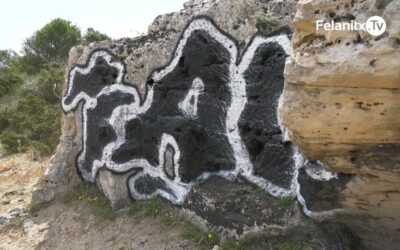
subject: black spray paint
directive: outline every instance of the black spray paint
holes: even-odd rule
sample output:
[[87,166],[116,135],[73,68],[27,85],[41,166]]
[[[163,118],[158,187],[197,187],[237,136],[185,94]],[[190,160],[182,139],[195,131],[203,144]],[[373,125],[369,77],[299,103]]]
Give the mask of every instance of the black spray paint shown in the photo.
[[267,37],[256,36],[238,60],[239,52],[233,39],[215,26],[211,20],[203,17],[192,21],[184,32],[171,61],[165,68],[155,72],[149,78],[147,95],[141,98],[136,88],[124,81],[125,65],[107,50],[94,50],[86,65],[75,67],[70,73],[67,92],[62,103],[65,113],[75,110],[81,102],[83,106],[83,148],[77,159],[77,166],[84,179],[94,182],[99,169],[105,168],[116,173],[123,173],[135,168],[141,170],[128,180],[128,186],[134,199],[149,199],[159,195],[176,204],[182,204],[193,186],[215,174],[231,181],[240,176],[275,196],[300,195],[300,201],[309,195],[298,192],[300,184],[307,185],[301,170],[300,183],[297,178],[301,165],[293,159],[296,152],[290,142],[283,142],[282,129],[278,122],[277,113],[278,100],[283,90],[283,72],[285,59],[290,53],[290,41],[285,33]]

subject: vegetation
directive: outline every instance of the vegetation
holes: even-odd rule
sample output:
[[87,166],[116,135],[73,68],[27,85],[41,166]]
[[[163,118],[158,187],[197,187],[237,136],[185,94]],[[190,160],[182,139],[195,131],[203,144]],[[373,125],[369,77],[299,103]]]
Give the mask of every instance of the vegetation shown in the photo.
[[273,14],[269,13],[261,12],[257,12],[254,16],[257,26],[261,31],[262,32],[266,34],[272,31],[279,25],[279,21],[277,19]]
[[148,201],[138,201],[133,203],[130,207],[128,212],[131,217],[136,221],[134,222],[139,222],[145,218],[157,218],[161,220],[162,225],[167,227],[174,226],[183,226],[182,231],[182,236],[187,239],[193,240],[202,248],[207,249],[211,249],[214,245],[218,245],[220,241],[219,236],[214,232],[205,232],[200,229],[189,222],[181,220],[175,217],[173,213],[164,202],[160,199],[156,199]]
[[295,198],[291,196],[286,196],[279,199],[279,205],[286,208],[292,206],[295,202]]
[[59,18],[57,18],[47,24],[40,30],[36,31],[34,35],[26,40],[24,46],[24,50],[25,54],[33,55],[37,57],[46,62],[50,62],[53,60],[63,61],[67,59],[68,53],[70,48],[78,44],[81,38],[81,32],[77,26],[73,25],[69,21]]
[[92,28],[88,28],[82,40],[82,44],[88,45],[89,44],[93,42],[101,41],[105,40],[109,40],[112,39],[105,34],[101,33],[98,31],[97,31]]
[[247,243],[243,241],[226,241],[221,245],[220,249],[223,250],[250,250],[250,249]]
[[302,243],[286,242],[287,243],[279,244],[277,245],[276,249],[281,250],[308,250],[309,248],[306,244]]
[[40,210],[40,207],[37,205],[35,205],[31,203],[30,203],[24,208],[24,212],[28,213],[28,214],[32,215],[36,213]]
[[155,218],[161,218],[161,223],[165,226],[172,226],[180,223],[175,217],[172,212],[168,209],[166,204],[160,199],[155,199],[148,201],[138,201],[133,203],[129,209],[129,215],[138,223],[144,218],[150,217]]
[[12,50],[0,50],[0,143],[5,151],[11,153],[30,151],[38,158],[52,153],[58,143],[61,132],[61,110],[59,102],[66,69],[66,62],[70,48],[75,45],[110,39],[108,36],[89,27],[82,37],[80,29],[69,21],[58,18],[50,22],[24,41],[23,54],[19,55]]
[[205,249],[212,249],[213,247],[214,246],[219,244],[220,240],[219,236],[214,232],[205,232],[202,230],[192,225],[187,225],[182,234],[183,237],[194,241],[201,247]]
[[[273,237],[269,238],[262,237],[257,239],[239,240],[222,239],[216,232],[202,230],[188,221],[182,219],[175,216],[168,204],[159,198],[147,201],[135,201],[128,209],[127,214],[132,218],[135,223],[139,223],[148,218],[159,220],[161,225],[167,228],[172,226],[180,228],[182,237],[196,243],[200,249],[211,249],[217,244],[221,250],[243,250],[258,249],[281,250],[306,250],[310,248],[305,242],[296,242]],[[65,203],[76,202],[85,202],[89,203],[93,210],[94,214],[105,220],[116,220],[117,214],[112,209],[110,202],[96,186],[91,184],[81,184],[64,197]]]
[[92,184],[83,183],[79,185],[64,197],[64,202],[68,203],[75,201],[83,201],[88,202],[93,210],[95,215],[103,219],[108,220],[115,220],[117,216],[116,215],[112,208],[111,203],[103,193],[96,186]]

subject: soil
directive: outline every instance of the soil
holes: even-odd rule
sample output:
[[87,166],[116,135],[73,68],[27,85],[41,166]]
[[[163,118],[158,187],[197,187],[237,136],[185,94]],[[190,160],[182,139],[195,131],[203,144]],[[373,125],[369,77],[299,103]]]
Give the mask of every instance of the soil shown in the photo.
[[127,211],[118,212],[116,220],[108,220],[94,215],[93,210],[88,201],[82,200],[65,203],[61,199],[38,209],[30,206],[31,192],[35,184],[44,172],[47,160],[35,161],[27,154],[20,154],[0,158],[0,249],[113,249],[198,249],[197,244],[182,237],[182,226],[178,225],[172,227],[163,225],[159,218],[147,217],[138,222],[128,215]]
[[[98,203],[102,197],[87,195],[83,197],[78,189],[71,189],[68,194],[44,206],[36,207],[30,205],[33,188],[43,174],[48,163],[48,159],[34,161],[29,154],[18,154],[9,156],[0,156],[0,250],[25,249],[113,249],[117,250],[128,249],[170,250],[197,249],[213,249],[212,244],[204,247],[199,240],[187,240],[182,235],[189,224],[183,220],[193,221],[187,218],[179,219],[179,212],[172,215],[173,209],[166,207],[161,207],[161,212],[156,217],[145,213],[153,210],[157,211],[158,207],[148,205],[143,207],[140,213],[127,209],[114,213],[111,209],[111,204],[100,216],[93,205]],[[359,238],[341,224],[329,223],[318,224],[307,220],[297,226],[288,228],[279,233],[271,229],[267,232],[251,235],[244,241],[240,242],[236,241],[222,242],[224,246],[213,248],[215,249],[362,249],[362,243]],[[234,189],[232,184],[223,183],[217,179],[206,186],[197,188],[200,193],[190,195],[194,206],[206,208],[207,204],[203,200],[211,201],[211,189],[217,198],[223,201],[224,194],[227,202],[215,202],[211,204],[218,205],[216,211],[210,211],[203,215],[208,221],[218,224],[218,214],[227,221],[247,223],[247,219],[251,222],[254,214],[264,214],[253,207],[258,204],[262,207],[273,208],[269,219],[277,220],[287,214],[297,214],[292,211],[297,205],[292,204],[284,209],[273,205],[271,200],[265,205],[249,187],[237,184]],[[237,204],[253,204],[248,212],[251,216],[244,217],[235,212],[239,206],[229,202],[231,199]],[[228,195],[227,190],[237,190],[243,200],[237,201]],[[245,244],[247,248],[239,248],[239,244]],[[176,219],[164,221],[169,216]],[[140,202],[133,204],[131,208],[135,205],[140,206]],[[280,221],[271,221],[276,224]]]

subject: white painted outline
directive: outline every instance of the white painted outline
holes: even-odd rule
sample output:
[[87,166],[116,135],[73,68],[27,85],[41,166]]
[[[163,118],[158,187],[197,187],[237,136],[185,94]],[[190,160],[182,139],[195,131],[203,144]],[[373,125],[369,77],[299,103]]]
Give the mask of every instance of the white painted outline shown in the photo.
[[[176,48],[174,57],[166,67],[158,72],[153,73],[152,77],[156,83],[174,70],[180,59],[187,41],[194,31],[200,30],[205,31],[229,51],[230,55],[230,80],[228,84],[231,92],[231,104],[227,111],[226,126],[226,135],[233,150],[236,164],[232,171],[206,172],[189,183],[182,182],[179,173],[179,165],[180,151],[176,140],[170,134],[163,134],[159,150],[159,166],[153,166],[145,159],[134,159],[122,164],[118,164],[112,161],[111,157],[113,152],[123,144],[125,139],[125,123],[148,111],[153,101],[153,87],[149,89],[145,99],[141,105],[140,96],[136,88],[126,85],[122,85],[124,66],[118,62],[112,62],[112,57],[107,51],[99,51],[94,53],[89,60],[90,62],[86,68],[76,67],[70,73],[68,90],[63,100],[62,104],[64,111],[69,112],[78,106],[80,101],[84,100],[85,104],[83,108],[83,150],[78,160],[78,167],[86,152],[87,128],[87,110],[95,108],[97,104],[97,98],[103,95],[107,95],[115,91],[120,91],[134,95],[135,100],[132,104],[117,106],[109,119],[110,124],[115,130],[119,138],[105,146],[101,160],[94,160],[91,174],[81,170],[82,177],[89,181],[94,182],[98,170],[104,166],[109,169],[116,172],[126,172],[135,168],[141,168],[141,172],[130,178],[128,184],[133,198],[139,200],[151,199],[159,195],[169,200],[175,204],[182,204],[193,186],[213,176],[220,176],[229,180],[234,180],[240,175],[272,195],[276,197],[297,196],[300,203],[303,207],[305,214],[312,216],[315,212],[308,211],[304,199],[300,193],[300,188],[297,178],[299,169],[304,163],[303,157],[298,151],[296,147],[294,156],[295,164],[294,175],[292,180],[291,189],[282,188],[261,177],[254,175],[254,170],[246,147],[240,135],[238,122],[247,102],[246,86],[244,75],[250,64],[257,49],[263,44],[276,43],[280,45],[288,56],[292,55],[290,40],[284,34],[266,38],[258,35],[254,38],[241,59],[239,65],[236,64],[238,57],[238,50],[235,43],[229,38],[223,34],[206,18],[200,18],[192,21],[184,32]],[[118,69],[117,84],[105,87],[96,97],[92,98],[83,92],[79,93],[69,105],[65,104],[65,100],[72,90],[72,83],[76,72],[83,74],[88,74],[98,57],[102,57],[112,66]],[[160,177],[165,183],[168,188],[174,192],[175,196],[161,189],[149,195],[138,193],[134,186],[136,180],[145,175],[155,178]],[[164,155],[167,145],[171,145],[175,150],[174,161],[175,178],[171,181],[163,170]],[[284,134],[284,140],[290,140],[286,130],[282,125],[278,107],[278,122]],[[181,109],[187,111],[186,105],[183,101]],[[282,92],[278,106],[282,105]],[[190,116],[197,113],[193,112],[185,112]],[[193,95],[198,95],[200,91],[196,91]],[[319,215],[325,212],[319,212],[314,215]],[[325,211],[331,215],[333,211]]]
[[[184,100],[179,103],[178,104],[179,109],[188,117],[195,119],[197,115],[198,105],[198,98],[204,89],[204,85],[203,81],[199,78],[195,78],[189,91]],[[193,98],[193,104],[190,103]]]

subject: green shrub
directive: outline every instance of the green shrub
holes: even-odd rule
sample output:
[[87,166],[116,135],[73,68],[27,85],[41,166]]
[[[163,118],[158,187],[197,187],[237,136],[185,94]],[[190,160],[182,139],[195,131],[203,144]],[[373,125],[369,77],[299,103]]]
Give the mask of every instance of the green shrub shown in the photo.
[[1,70],[0,71],[0,99],[6,96],[11,94],[15,88],[23,84],[23,78],[15,72],[12,70],[7,69],[3,69]]
[[28,96],[22,97],[19,99],[16,107],[4,108],[0,111],[0,116],[3,120],[2,121],[3,127],[0,128],[1,133],[0,137],[0,141],[6,151],[12,153],[19,152],[23,152],[29,149],[38,156],[42,156],[51,154],[57,145],[59,141],[61,122],[61,110],[59,106],[50,104],[43,99],[37,96],[29,94]]
[[286,196],[279,199],[279,205],[283,207],[287,208],[291,206],[295,203],[295,198],[291,196]]
[[40,209],[41,208],[37,205],[35,205],[31,203],[30,203],[24,208],[24,212],[25,212],[31,215],[36,214]]
[[61,95],[61,87],[63,83],[64,79],[64,71],[63,67],[59,64],[54,62],[49,64],[43,69],[39,72],[38,77],[38,84],[39,96],[48,102],[54,104],[59,102],[59,98]]
[[11,153],[16,153],[25,151],[27,148],[26,143],[27,145],[25,138],[22,136],[17,135],[15,132],[11,131],[6,131],[1,134],[0,139],[1,144],[2,144],[5,151]]
[[42,156],[51,154],[58,143],[61,129],[61,109],[58,105],[65,74],[65,65],[72,46],[110,39],[107,35],[88,27],[83,37],[79,28],[67,20],[57,18],[48,23],[24,41],[22,56],[11,50],[0,50],[0,147],[10,153],[30,151],[35,155]]
[[105,34],[95,30],[92,28],[88,28],[85,33],[83,37],[82,36],[81,44],[87,45],[93,42],[108,40],[110,40],[112,39]]

